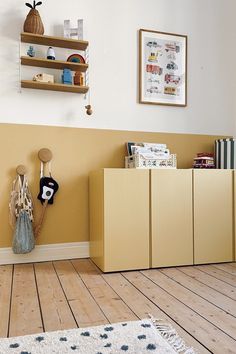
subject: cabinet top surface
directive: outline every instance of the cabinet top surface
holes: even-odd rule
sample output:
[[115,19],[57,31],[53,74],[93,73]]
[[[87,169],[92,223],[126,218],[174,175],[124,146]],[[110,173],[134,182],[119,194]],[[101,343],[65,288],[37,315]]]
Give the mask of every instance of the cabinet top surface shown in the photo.
[[235,171],[234,169],[195,169],[191,168],[181,169],[164,169],[166,168],[160,169],[148,169],[136,168],[138,169],[132,168],[111,168],[107,167],[109,168],[101,168],[97,170],[92,171],[92,172],[111,171],[135,171],[149,171],[153,172],[154,171],[158,173],[161,171],[164,172],[169,171],[169,173],[174,173],[182,171],[190,171],[196,173],[210,173],[215,174],[217,170],[218,173],[231,173]]

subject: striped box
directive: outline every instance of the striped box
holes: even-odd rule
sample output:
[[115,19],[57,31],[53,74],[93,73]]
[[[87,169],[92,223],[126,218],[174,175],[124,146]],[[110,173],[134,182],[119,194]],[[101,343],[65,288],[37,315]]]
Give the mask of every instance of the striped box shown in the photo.
[[215,141],[215,160],[216,168],[219,169],[236,169],[236,139],[230,138],[228,139],[220,139]]

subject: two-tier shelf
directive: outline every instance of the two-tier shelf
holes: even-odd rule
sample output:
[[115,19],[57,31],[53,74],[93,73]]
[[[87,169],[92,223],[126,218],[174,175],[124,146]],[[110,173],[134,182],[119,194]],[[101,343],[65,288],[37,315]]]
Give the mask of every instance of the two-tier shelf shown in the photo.
[[[70,39],[65,38],[40,35],[28,33],[21,33],[21,42],[47,46],[57,47],[69,49],[73,49],[81,51],[86,51],[88,46],[88,42],[86,41]],[[55,60],[51,60],[40,58],[31,57],[25,56],[21,56],[21,65],[50,68],[51,69],[70,69],[74,71],[86,72],[88,68],[88,64],[71,62]],[[46,83],[38,82],[31,80],[21,80],[21,87],[26,88],[57,91],[79,93],[85,94],[90,88],[86,86],[68,85],[60,83]]]

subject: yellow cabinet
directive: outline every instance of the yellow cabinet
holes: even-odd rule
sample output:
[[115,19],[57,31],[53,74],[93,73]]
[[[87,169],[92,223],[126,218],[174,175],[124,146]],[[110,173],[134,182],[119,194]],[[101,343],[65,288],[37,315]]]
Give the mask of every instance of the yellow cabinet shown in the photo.
[[160,267],[186,265],[193,264],[193,231],[192,208],[192,170],[151,170],[151,225],[152,235],[151,240],[152,246],[151,250],[152,260],[152,267]]
[[233,249],[234,249],[233,253],[234,261],[236,261],[236,171],[235,169],[233,173],[234,183],[234,189],[233,187],[234,193],[234,236]]
[[194,263],[198,264],[224,262],[233,261],[233,174],[231,170],[194,170]]
[[99,171],[91,173],[89,180],[90,198],[90,257],[99,268],[105,272],[149,268],[149,170],[121,169],[104,169]]

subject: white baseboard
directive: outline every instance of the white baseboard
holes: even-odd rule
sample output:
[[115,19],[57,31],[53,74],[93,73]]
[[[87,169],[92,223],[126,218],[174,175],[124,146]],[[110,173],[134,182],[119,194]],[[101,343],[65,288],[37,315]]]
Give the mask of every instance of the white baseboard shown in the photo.
[[0,265],[23,263],[39,262],[68,259],[83,258],[89,258],[89,242],[75,242],[73,243],[66,243],[54,244],[42,245],[36,246],[34,250],[31,253],[19,255],[13,253],[12,248],[0,248]]

